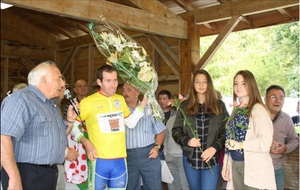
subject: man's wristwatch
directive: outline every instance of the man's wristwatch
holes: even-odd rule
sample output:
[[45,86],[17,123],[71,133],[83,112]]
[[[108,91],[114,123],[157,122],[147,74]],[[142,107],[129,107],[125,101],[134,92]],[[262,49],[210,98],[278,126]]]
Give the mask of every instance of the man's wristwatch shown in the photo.
[[158,147],[159,150],[161,147],[161,145],[157,144],[155,144],[153,145]]

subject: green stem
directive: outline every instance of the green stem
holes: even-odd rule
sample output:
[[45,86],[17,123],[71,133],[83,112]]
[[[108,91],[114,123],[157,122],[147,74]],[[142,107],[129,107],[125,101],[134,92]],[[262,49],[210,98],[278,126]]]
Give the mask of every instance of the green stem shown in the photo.
[[[197,131],[193,130],[190,122],[188,122],[187,118],[184,112],[180,106],[179,109],[182,114],[184,118],[184,125],[187,125],[191,131],[193,135],[194,138],[198,139],[198,136]],[[213,172],[210,164],[208,163],[210,162],[206,162],[206,163],[208,166],[212,174],[213,174]],[[203,151],[200,145],[199,148],[202,155],[203,153]]]

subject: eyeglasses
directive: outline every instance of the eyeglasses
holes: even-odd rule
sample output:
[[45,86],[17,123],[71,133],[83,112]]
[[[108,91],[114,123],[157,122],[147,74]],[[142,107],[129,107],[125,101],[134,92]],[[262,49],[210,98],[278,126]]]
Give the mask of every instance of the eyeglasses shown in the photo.
[[286,97],[276,97],[275,95],[272,95],[268,97],[275,101],[277,100],[280,101],[284,101],[284,98]]

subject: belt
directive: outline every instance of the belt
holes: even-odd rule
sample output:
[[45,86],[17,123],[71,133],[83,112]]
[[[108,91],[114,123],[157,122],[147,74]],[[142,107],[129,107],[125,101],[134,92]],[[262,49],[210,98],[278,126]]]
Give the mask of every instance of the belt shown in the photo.
[[46,165],[37,165],[37,166],[51,168],[56,167],[56,164],[50,164]]
[[17,163],[18,165],[22,165],[22,164],[26,165],[30,165],[35,166],[48,168],[52,168],[58,166],[55,164],[38,164],[24,163]]
[[151,144],[143,147],[134,148],[126,149],[128,151],[132,151],[142,149],[153,147],[154,147],[154,143]]

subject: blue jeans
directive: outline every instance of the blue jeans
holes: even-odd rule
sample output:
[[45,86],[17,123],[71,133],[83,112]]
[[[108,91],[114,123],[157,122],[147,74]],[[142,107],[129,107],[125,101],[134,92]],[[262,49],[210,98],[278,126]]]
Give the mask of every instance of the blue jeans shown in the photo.
[[212,173],[210,169],[195,169],[191,167],[186,156],[183,156],[183,163],[188,182],[189,184],[190,190],[215,190],[217,186],[218,179],[220,168],[219,164],[216,165],[211,168],[212,169]]
[[283,190],[284,188],[284,168],[282,167],[276,170],[275,171],[275,175],[277,190]]

